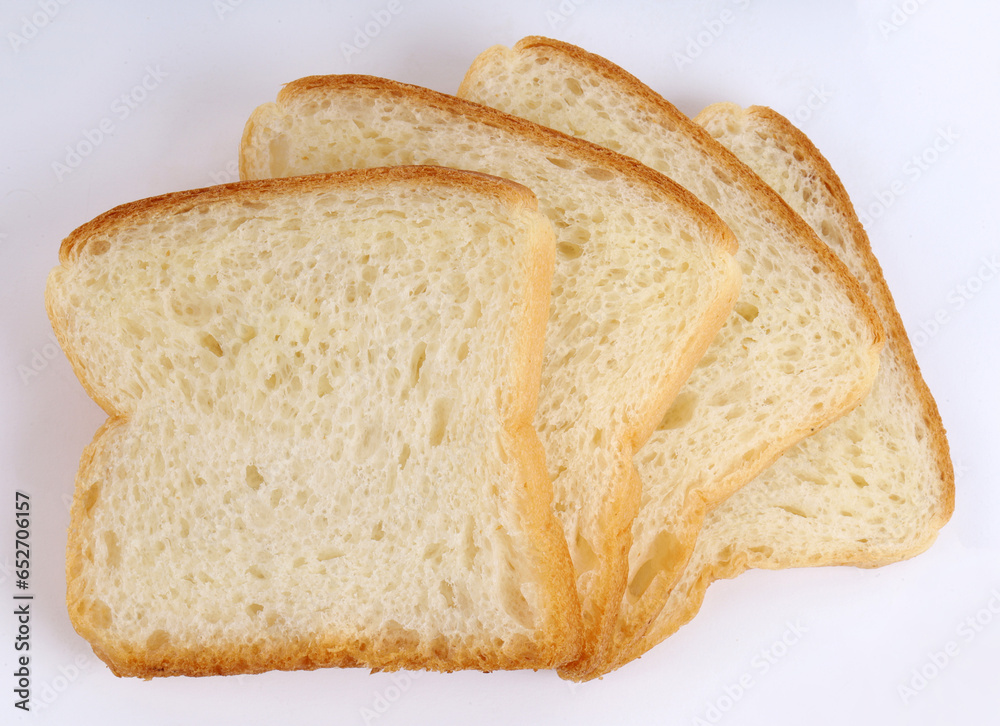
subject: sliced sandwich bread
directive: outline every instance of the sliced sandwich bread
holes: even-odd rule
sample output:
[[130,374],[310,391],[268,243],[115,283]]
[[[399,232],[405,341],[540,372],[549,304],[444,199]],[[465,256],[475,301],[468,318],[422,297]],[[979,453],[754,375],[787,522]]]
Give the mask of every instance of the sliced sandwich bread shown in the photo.
[[[239,163],[244,178],[288,176],[356,167],[422,163],[472,169],[513,179],[531,188],[556,230],[557,256],[536,426],[543,443],[554,488],[554,506],[569,542],[583,613],[584,653],[605,649],[626,585],[628,552],[641,489],[632,458],[657,427],[673,398],[731,311],[739,283],[732,233],[709,208],[667,178],[630,158],[493,109],[425,89],[381,79],[357,76],[307,77],[284,86],[276,102],[260,106],[247,121]],[[851,334],[842,342],[850,349]],[[845,308],[844,319],[855,320]]]
[[730,152],[658,94],[609,61],[562,42],[530,36],[511,49],[497,46],[476,58],[459,89],[459,95],[600,144],[633,157],[677,181],[714,209],[736,234],[744,283],[735,310],[635,461],[643,484],[642,504],[634,523],[628,582],[610,650],[562,669],[569,677],[586,678],[601,673],[645,631],[662,607],[692,550],[705,513],[773,462],[785,449],[849,411],[868,392],[877,371],[883,333],[873,307],[847,269],[788,205]]
[[502,179],[438,168],[411,167],[226,185],[138,201],[107,212],[66,237],[46,288],[46,304],[56,334],[84,387],[110,416],[82,457],[72,509],[67,555],[68,609],[74,626],[118,676],[211,675],[336,666],[437,669],[550,668],[576,656],[580,642],[579,612],[568,549],[551,507],[552,489],[533,427],[554,256],[553,232],[528,189]]
[[954,508],[954,474],[945,433],[937,407],[923,378],[899,314],[866,235],[840,179],[816,146],[784,117],[767,108],[716,104],[703,110],[695,120],[766,180],[817,232],[852,270],[879,311],[887,336],[880,371],[870,394],[854,411],[784,454],[776,463],[714,510],[706,519],[689,564],[656,623],[628,656],[635,657],[667,637],[696,614],[710,582],[754,568],[779,568],[824,565],[880,566],[913,556],[930,547]]

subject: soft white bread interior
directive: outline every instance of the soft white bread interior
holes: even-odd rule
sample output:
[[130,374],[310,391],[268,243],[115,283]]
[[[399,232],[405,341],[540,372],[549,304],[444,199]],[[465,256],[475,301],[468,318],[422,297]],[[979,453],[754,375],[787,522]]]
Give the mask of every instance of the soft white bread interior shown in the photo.
[[709,583],[718,578],[733,577],[750,568],[779,568],[825,565],[879,566],[914,556],[931,545],[954,508],[954,473],[945,432],[935,401],[923,379],[900,316],[862,226],[839,177],[814,144],[786,119],[769,108],[715,104],[702,111],[695,120],[766,180],[829,244],[857,277],[878,310],[887,334],[880,371],[870,394],[854,411],[784,454],[775,464],[708,515],[690,563],[657,622],[630,655],[634,658],[674,632],[697,613]]
[[692,550],[705,513],[761,471],[790,446],[844,414],[868,392],[877,371],[883,333],[872,306],[853,277],[800,217],[745,165],[658,94],[609,61],[562,42],[530,36],[512,48],[492,47],[474,61],[459,90],[459,95],[600,144],[633,157],[677,181],[711,207],[732,229],[741,245],[737,257],[743,272],[742,292],[733,313],[635,461],[644,485],[641,507],[633,525],[633,544],[629,560],[629,581],[610,655],[563,671],[572,677],[593,677],[640,635],[659,611]]
[[[540,207],[556,228],[557,256],[537,422],[554,488],[555,509],[563,525],[575,566],[583,613],[585,653],[604,650],[625,591],[631,526],[639,504],[640,486],[632,458],[660,422],[668,406],[732,308],[739,281],[731,232],[710,209],[671,181],[634,160],[499,111],[439,93],[383,79],[355,76],[304,77],[284,87],[276,102],[257,108],[246,125],[240,159],[242,175],[257,178],[391,164],[433,163],[496,174],[525,184],[537,194]],[[853,332],[840,342],[852,351]],[[848,358],[838,350],[828,351],[837,361]]]
[[64,241],[45,293],[53,328],[84,386],[110,416],[82,458],[76,486],[67,556],[68,606],[73,624],[118,675],[205,675],[334,666],[446,669],[549,668],[575,656],[579,646],[579,609],[568,550],[552,508],[543,452],[533,428],[554,254],[553,232],[528,189],[504,180],[440,168],[409,167],[235,184],[167,195],[118,207],[78,229]]

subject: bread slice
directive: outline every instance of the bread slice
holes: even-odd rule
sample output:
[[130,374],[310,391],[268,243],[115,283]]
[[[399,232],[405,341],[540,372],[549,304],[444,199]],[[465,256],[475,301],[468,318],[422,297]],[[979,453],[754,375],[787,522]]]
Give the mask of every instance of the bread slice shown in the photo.
[[83,454],[72,511],[67,554],[68,608],[74,626],[118,676],[211,675],[336,666],[447,669],[549,668],[573,657],[579,646],[579,619],[571,562],[552,505],[542,449],[533,428],[554,251],[553,233],[528,189],[503,180],[445,169],[412,167],[227,185],[138,201],[109,211],[68,235],[46,286],[46,302],[55,332],[84,387],[110,416]]
[[676,631],[698,611],[707,587],[715,579],[734,576],[750,568],[779,568],[824,565],[880,566],[917,555],[931,545],[954,508],[954,474],[945,433],[934,399],[924,381],[898,311],[843,184],[816,146],[786,119],[768,108],[715,104],[702,111],[695,120],[751,167],[806,219],[852,270],[879,311],[887,336],[879,374],[870,395],[849,415],[785,453],[776,463],[718,507],[707,518],[690,562],[656,623],[629,656],[635,657]]
[[489,108],[425,89],[360,75],[303,78],[284,87],[275,102],[258,108],[247,123],[241,153],[241,172],[247,177],[284,176],[353,167],[430,162],[496,174],[525,184],[538,195],[540,209],[556,227],[557,253],[537,423],[554,486],[555,508],[569,540],[583,612],[585,653],[604,646],[624,593],[630,532],[642,489],[631,459],[662,418],[671,400],[732,308],[739,283],[731,232],[707,207],[666,178],[629,158]]
[[642,505],[633,526],[633,545],[629,560],[629,582],[611,651],[565,671],[572,677],[589,677],[640,636],[659,611],[692,550],[705,512],[761,471],[791,445],[842,415],[867,394],[876,373],[883,334],[874,311],[853,277],[801,219],[746,166],[660,96],[611,62],[565,43],[530,36],[512,48],[493,47],[475,59],[458,94],[590,140],[632,156],[676,180],[713,208],[737,235],[744,284],[736,308],[636,461],[644,486]]

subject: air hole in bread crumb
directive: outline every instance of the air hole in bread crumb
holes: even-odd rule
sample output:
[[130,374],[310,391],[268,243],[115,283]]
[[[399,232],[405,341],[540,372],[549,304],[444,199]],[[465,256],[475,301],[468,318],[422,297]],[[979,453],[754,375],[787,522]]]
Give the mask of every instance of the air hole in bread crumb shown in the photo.
[[435,542],[426,547],[423,554],[423,559],[426,561],[440,561],[442,555],[445,550],[445,546],[443,542]]
[[736,312],[748,322],[753,322],[757,317],[759,313],[758,307],[750,303],[744,302],[738,302],[735,306]]
[[454,590],[451,584],[446,581],[442,581],[439,586],[439,590],[445,601],[446,605],[450,608],[455,606],[455,601]]
[[426,360],[426,350],[427,346],[425,342],[420,342],[415,347],[411,356],[411,365],[410,388],[415,388],[419,381],[421,370]]
[[212,335],[208,333],[202,333],[199,337],[199,343],[215,355],[220,358],[223,354],[223,350],[217,339]]
[[701,181],[702,185],[702,200],[713,206],[717,205],[720,201],[720,194],[717,186],[710,180],[704,177]]
[[107,554],[107,564],[111,567],[117,567],[120,563],[121,559],[121,555],[117,537],[113,531],[106,531],[103,533]]
[[679,539],[670,532],[662,530],[656,536],[644,563],[639,567],[629,583],[628,590],[631,598],[640,599],[659,573],[673,569],[679,561],[682,550]]
[[557,246],[557,251],[560,257],[567,260],[571,260],[579,258],[582,253],[582,248],[578,243],[567,241],[560,241]]
[[581,532],[578,532],[575,539],[575,546],[572,555],[575,568],[578,573],[582,573],[594,569],[598,563],[598,558],[590,542],[585,538]]
[[135,321],[129,318],[122,318],[121,323],[122,327],[129,335],[138,340],[141,340],[147,337],[150,333],[146,329]]
[[584,170],[584,174],[597,181],[607,181],[615,177],[613,171],[598,167],[589,167]]
[[866,488],[869,484],[865,478],[857,474],[851,474],[851,478],[855,485],[859,488]]
[[168,632],[159,628],[149,636],[146,641],[146,649],[149,651],[155,651],[167,645],[170,637]]
[[266,574],[256,565],[252,565],[245,571],[249,574],[255,578],[260,579],[266,579]]
[[803,517],[804,518],[808,518],[808,515],[801,510],[792,506],[786,505],[784,506],[780,506],[779,508],[784,511],[795,516]]
[[480,549],[476,541],[476,533],[477,529],[475,520],[473,516],[469,514],[463,533],[463,546],[464,564],[467,569],[472,569],[478,556]]
[[443,442],[451,412],[453,404],[451,400],[442,398],[436,401],[433,408],[432,420],[432,424],[429,441],[432,446],[438,446]]
[[100,493],[100,484],[94,484],[85,491],[82,500],[83,510],[85,515],[89,515],[96,503]]
[[687,392],[681,392],[675,399],[673,403],[667,411],[656,430],[669,430],[681,428],[687,425],[693,418],[697,402],[697,395]]
[[400,468],[404,468],[407,462],[410,455],[410,447],[408,444],[404,444],[402,448],[398,459],[398,463]]
[[251,617],[256,616],[264,610],[263,606],[259,604],[253,603],[248,605],[246,609],[247,614],[251,616]]
[[245,478],[248,486],[255,491],[259,490],[260,485],[264,482],[264,478],[255,465],[247,465],[245,472]]
[[565,78],[565,84],[566,88],[573,94],[577,96],[582,95],[583,91],[581,86],[578,80],[574,78]]
[[104,238],[97,238],[90,242],[87,247],[87,252],[91,255],[97,256],[105,254],[110,248],[110,244],[108,240]]
[[88,613],[89,619],[93,626],[99,629],[106,629],[111,627],[113,620],[112,612],[108,605],[100,600],[95,600],[88,609]]
[[380,521],[376,522],[372,529],[371,539],[375,541],[379,541],[383,539],[384,535],[383,523],[380,519]]
[[482,317],[482,305],[479,299],[475,299],[472,304],[468,306],[468,312],[464,321],[464,326],[467,328],[472,328],[476,326]]
[[338,549],[329,547],[319,551],[316,558],[320,561],[326,561],[344,556],[344,552]]
[[534,628],[534,615],[528,602],[521,590],[517,585],[517,581],[512,579],[505,590],[504,595],[504,608],[510,616],[514,618],[524,629],[531,630]]

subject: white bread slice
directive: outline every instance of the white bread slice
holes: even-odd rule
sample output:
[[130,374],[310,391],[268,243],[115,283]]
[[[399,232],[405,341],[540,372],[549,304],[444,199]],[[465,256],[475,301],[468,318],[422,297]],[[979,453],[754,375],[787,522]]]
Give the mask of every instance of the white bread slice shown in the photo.
[[611,62],[566,43],[529,36],[510,49],[497,45],[475,59],[459,90],[459,95],[585,138],[634,157],[676,180],[713,208],[737,235],[744,284],[736,308],[636,461],[644,486],[642,505],[633,526],[633,546],[629,560],[629,582],[610,652],[563,670],[569,677],[591,678],[641,635],[660,609],[689,556],[705,513],[761,471],[787,448],[845,413],[868,392],[876,373],[883,334],[871,304],[847,270],[796,214],[747,167],[658,94]]
[[950,517],[954,506],[954,473],[945,432],[937,407],[922,376],[902,321],[863,228],[840,179],[815,145],[786,119],[769,108],[715,104],[702,111],[695,120],[751,167],[806,219],[855,274],[878,310],[887,334],[880,371],[871,393],[854,411],[784,454],[777,462],[707,516],[689,564],[656,623],[628,656],[635,657],[666,638],[695,615],[712,580],[733,577],[750,568],[780,568],[826,565],[880,566],[914,556],[929,547]]
[[537,194],[540,208],[557,228],[557,257],[537,423],[554,486],[555,507],[566,533],[576,569],[584,623],[584,652],[604,646],[624,593],[630,530],[642,489],[631,458],[658,424],[677,391],[730,311],[739,285],[731,232],[707,207],[666,178],[631,159],[518,118],[447,95],[383,79],[355,76],[303,78],[284,87],[275,102],[258,108],[247,123],[241,154],[241,173],[250,178],[389,164],[434,163],[492,173],[522,182]]
[[551,667],[574,656],[579,646],[579,618],[570,557],[552,508],[543,452],[533,428],[554,251],[553,231],[528,190],[508,181],[445,169],[413,167],[220,186],[143,200],[113,209],[68,235],[46,286],[46,303],[55,332],[84,387],[110,416],[82,457],[72,511],[67,554],[68,608],[74,626],[118,676],[202,675],[340,666],[431,669]]

